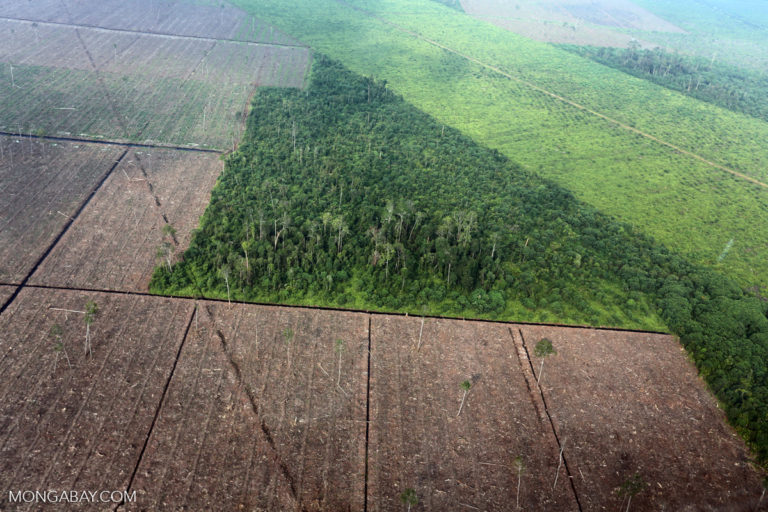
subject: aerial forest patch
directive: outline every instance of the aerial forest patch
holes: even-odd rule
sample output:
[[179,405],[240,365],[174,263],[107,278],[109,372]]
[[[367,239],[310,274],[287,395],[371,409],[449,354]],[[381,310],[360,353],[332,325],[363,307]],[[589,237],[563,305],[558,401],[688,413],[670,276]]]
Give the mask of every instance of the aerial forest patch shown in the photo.
[[176,265],[156,268],[151,287],[154,292],[258,301],[339,306],[503,319],[540,320],[631,327],[666,326],[679,336],[737,428],[765,461],[768,454],[768,389],[764,362],[768,356],[768,305],[745,292],[731,279],[694,265],[646,237],[583,204],[562,188],[524,171],[497,152],[482,147],[410,106],[380,82],[350,73],[334,61],[318,55],[313,66],[311,86],[305,91],[262,89],[256,95],[245,138],[228,160],[189,249]]

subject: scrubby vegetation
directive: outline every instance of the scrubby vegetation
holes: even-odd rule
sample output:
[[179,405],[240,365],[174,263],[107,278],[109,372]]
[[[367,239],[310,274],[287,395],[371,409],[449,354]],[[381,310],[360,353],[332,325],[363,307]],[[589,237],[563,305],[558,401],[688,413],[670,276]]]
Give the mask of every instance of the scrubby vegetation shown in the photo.
[[714,58],[708,59],[667,52],[660,48],[652,50],[643,50],[635,46],[625,49],[587,46],[559,45],[564,49],[611,67],[651,81],[668,88],[728,109],[768,121],[768,75],[754,71],[722,63]]
[[483,148],[413,108],[387,89],[386,83],[354,75],[332,61],[317,56],[308,91],[262,89],[256,95],[244,142],[231,156],[183,262],[156,270],[151,289],[157,292],[225,297],[229,286],[235,298],[418,311],[427,303],[433,312],[520,319],[534,319],[540,310],[559,320],[634,326],[658,315],[678,335],[725,408],[731,421],[755,448],[762,461],[768,460],[768,391],[765,361],[768,357],[768,305],[745,293],[731,279],[691,264],[650,239],[578,202],[570,193],[520,169],[497,152]]

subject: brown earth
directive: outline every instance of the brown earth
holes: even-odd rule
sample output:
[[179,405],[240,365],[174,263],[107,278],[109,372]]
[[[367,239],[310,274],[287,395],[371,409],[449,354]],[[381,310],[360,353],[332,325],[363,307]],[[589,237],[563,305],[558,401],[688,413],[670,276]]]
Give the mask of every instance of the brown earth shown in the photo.
[[[516,509],[518,476],[515,460],[519,456],[523,466],[520,482],[519,505],[524,510],[576,510],[577,506],[564,468],[558,469],[559,453],[556,441],[539,400],[530,391],[507,325],[429,319],[425,322],[421,348],[417,351],[421,320],[413,318],[373,316],[372,325],[368,511],[404,510],[399,498],[406,488],[415,489],[420,504],[412,510],[478,510],[499,511]],[[472,383],[460,416],[457,416],[463,394],[460,384],[465,379]]]
[[[134,148],[130,150],[30,280],[31,284],[79,288],[131,291],[146,291],[154,268],[165,261],[156,255],[164,241],[170,244],[174,259],[188,247],[191,231],[197,226],[210,198],[210,193],[223,166],[218,154],[161,149]],[[170,224],[177,232],[174,238],[162,233],[165,225]]]
[[18,18],[40,22],[71,23],[114,29],[218,39],[232,39],[279,44],[297,45],[295,40],[238,9],[227,4],[222,7],[220,2],[210,2],[207,6],[203,2],[168,0],[159,2],[155,0],[131,0],[123,2],[105,2],[101,0],[36,0],[32,2],[25,0],[4,0],[0,5],[0,17]]
[[0,308],[5,304],[7,300],[11,297],[15,290],[15,287],[10,286],[6,286],[0,285]]
[[163,35],[120,31],[74,25],[59,25],[15,19],[0,19],[0,88],[10,92],[0,99],[0,130],[34,132],[122,141],[199,146],[224,150],[232,147],[240,140],[242,124],[254,87],[261,86],[304,87],[311,54],[307,48],[224,41],[172,34]]
[[[358,511],[363,509],[368,316],[359,314],[207,303],[201,302],[160,414],[132,489],[138,490],[138,504],[130,510],[297,510]],[[340,354],[335,340],[343,340]]]
[[[745,447],[725,424],[723,416],[673,337],[638,333],[426,319],[420,349],[416,350],[422,320],[403,317],[125,295],[25,288],[0,317],[0,475],[0,489],[107,489],[136,491],[136,501],[122,507],[132,510],[362,510],[367,491],[367,510],[404,510],[399,497],[407,487],[415,490],[420,502],[411,510],[514,510],[518,500],[517,456],[522,463],[519,498],[522,510],[578,510],[612,510],[626,507],[616,490],[636,472],[649,485],[632,500],[631,510],[754,510],[761,491],[759,474],[750,468]],[[85,356],[83,310],[88,299],[101,308],[93,327],[93,358]],[[547,357],[542,374],[532,346],[545,335],[552,340],[558,354]],[[55,323],[64,328],[61,340],[73,366],[70,370],[64,352],[56,353],[50,330]],[[473,382],[460,416],[461,381]],[[18,507],[1,494],[0,509],[33,510],[36,506]]]
[[633,511],[687,511],[700,510],[739,511],[755,510],[762,491],[761,475],[752,468],[744,443],[726,423],[725,417],[678,342],[670,336],[609,331],[525,326],[520,330],[538,379],[541,361],[534,353],[535,345],[543,338],[549,338],[558,354],[546,356],[540,378],[544,397],[559,437],[565,445],[565,454],[584,510],[615,510],[628,504],[617,492],[627,480],[637,473],[648,486],[631,500]]
[[15,284],[23,280],[66,224],[118,159],[125,148],[96,144],[43,141],[20,137],[0,136],[0,232],[0,282]]
[[[193,303],[160,298],[39,290],[26,288],[0,317],[0,474],[0,510],[39,510],[40,505],[9,505],[8,490],[124,490],[127,486],[140,455],[193,310]],[[83,314],[52,309],[83,310],[88,299],[97,302],[99,312],[92,326],[92,357],[86,356],[84,346],[85,323]],[[70,370],[64,353],[54,351],[55,338],[49,334],[54,323],[62,328],[61,340],[72,365]],[[61,506],[65,510],[88,508]]]

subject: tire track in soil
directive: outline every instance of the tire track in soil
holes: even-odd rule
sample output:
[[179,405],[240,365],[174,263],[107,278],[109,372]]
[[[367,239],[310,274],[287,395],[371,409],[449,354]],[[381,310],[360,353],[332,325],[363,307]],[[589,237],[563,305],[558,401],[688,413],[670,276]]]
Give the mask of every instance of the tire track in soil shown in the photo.
[[[525,340],[521,329],[517,329],[520,337],[520,342],[519,344],[510,326],[509,333],[517,349],[518,355],[528,388],[531,393],[532,399],[536,408],[540,413],[540,417],[542,417],[540,406],[536,404],[537,393],[533,389],[534,384],[538,388],[540,400],[543,407],[543,411],[550,426],[556,442],[574,497],[578,507],[579,512],[583,511],[574,483],[574,479],[569,467],[565,454],[563,444],[560,439],[551,416],[549,412],[543,391],[535,380],[535,372]],[[525,369],[525,364],[522,360],[522,352],[525,353],[525,357],[528,363],[528,370]],[[533,378],[533,382],[528,381]],[[524,349],[521,353],[520,348]]]
[[[253,413],[260,427],[261,432],[265,439],[273,454],[273,459],[278,465],[284,477],[288,483],[292,498],[294,499],[295,510],[305,511],[306,509],[302,507],[299,499],[295,481],[286,464],[281,458],[275,445],[275,442],[267,425],[260,417],[259,412],[258,401],[250,388],[245,383],[239,366],[232,356],[228,343],[221,330],[216,328],[215,334],[220,343],[223,352],[226,356],[229,363],[234,373],[236,381],[244,391],[247,397]],[[209,306],[205,310],[212,323],[215,327],[214,316]]]
[[[189,334],[190,329],[199,305],[195,304],[189,318],[182,340],[180,344],[170,372],[164,387],[151,424],[144,441],[143,445],[127,486],[124,496],[130,492],[130,490],[142,461],[152,433],[158,418],[161,409],[166,397],[169,387],[177,366],[181,353]],[[124,500],[115,506],[114,511],[116,511],[126,504]]]
[[768,184],[740,172],[707,159],[691,151],[686,150],[680,147],[585,106],[535,84],[504,71],[500,68],[485,62],[428,38],[396,23],[382,18],[363,8],[352,5],[343,0],[334,0],[338,3],[356,11],[360,12],[373,19],[422,41],[465,59],[515,82],[519,83],[584,112],[600,118],[623,129],[672,149],[677,152],[702,162],[716,169],[730,174],[764,188],[768,188]]
[[114,163],[100,179],[72,216],[69,217],[59,233],[24,278],[13,293],[0,308],[0,314],[2,314],[18,295],[23,288],[25,288],[30,278],[37,270],[45,259],[47,258],[54,248],[100,189],[112,173],[119,165],[128,153],[129,149],[125,149]]

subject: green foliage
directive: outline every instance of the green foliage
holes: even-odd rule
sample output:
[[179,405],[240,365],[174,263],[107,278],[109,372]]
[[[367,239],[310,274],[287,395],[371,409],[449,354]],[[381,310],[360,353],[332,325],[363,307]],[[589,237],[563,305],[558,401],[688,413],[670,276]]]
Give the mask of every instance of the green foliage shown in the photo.
[[617,492],[619,497],[627,497],[632,498],[644,490],[648,485],[639,473],[635,473],[632,477],[630,477],[623,482]]
[[412,506],[418,504],[418,497],[414,489],[410,488],[406,488],[404,492],[400,494],[400,501],[407,505]]
[[467,392],[469,391],[471,387],[471,382],[468,380],[464,380],[466,381],[461,382],[460,387],[463,391]]
[[534,349],[534,354],[538,357],[542,358],[552,354],[556,354],[556,350],[554,349],[551,340],[544,338],[537,342]]
[[647,50],[565,45],[559,45],[564,49],[606,65],[682,93],[736,112],[740,112],[768,122],[768,75],[703,58],[665,52],[660,48]]
[[294,336],[294,332],[292,328],[285,328],[282,332],[283,337],[285,342],[288,343],[292,340]]
[[89,301],[86,303],[85,310],[84,321],[86,325],[92,325],[99,310],[98,306],[94,301]]
[[[388,90],[385,83],[353,75],[320,55],[315,60],[312,84],[306,92],[269,89],[257,91],[245,139],[229,158],[201,224],[180,265],[156,273],[152,289],[194,295],[199,287],[205,295],[223,297],[226,292],[242,300],[351,306],[374,309],[419,311],[426,303],[435,314],[494,317],[653,327],[661,325],[645,297],[622,290],[619,281],[602,270],[610,263],[579,231],[581,223],[601,225],[613,222],[578,204],[568,193],[523,172],[496,152],[484,149],[414,109]],[[612,306],[636,297],[639,305],[631,311]]]
[[[583,205],[562,189],[522,170],[494,151],[485,149],[412,108],[380,82],[349,73],[337,63],[317,55],[311,87],[304,92],[261,89],[256,96],[245,139],[237,152],[230,155],[208,208],[185,256],[171,271],[158,267],[152,280],[153,291],[219,297],[225,293],[218,269],[229,265],[234,295],[250,300],[352,305],[383,309],[416,308],[429,303],[432,313],[459,312],[464,316],[478,316],[494,291],[506,301],[504,309],[487,316],[520,320],[538,314],[554,320],[609,318],[616,324],[630,324],[654,317],[644,306],[648,304],[680,338],[738,430],[754,446],[761,461],[768,461],[768,317],[768,305],[743,292],[732,280],[691,263],[630,228]],[[251,270],[243,266],[242,244],[250,244]]]
[[[331,0],[303,1],[288,4],[274,0],[238,0],[237,4],[337,59],[357,72],[388,80],[388,87],[441,122],[506,155],[514,161],[570,190],[576,197],[628,223],[699,264],[708,265],[738,279],[743,286],[768,285],[768,231],[753,228],[757,225],[768,225],[768,202],[763,189],[556,99],[535,87],[540,87],[713,160],[764,180],[768,163],[768,149],[758,143],[768,138],[768,123],[707,104],[545,44],[532,41],[424,0],[352,0],[351,4],[372,11],[373,16]],[[402,31],[392,30],[390,21],[507,73],[511,79]],[[732,238],[734,247],[721,262],[717,259]]]

